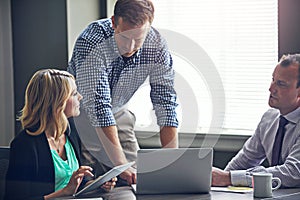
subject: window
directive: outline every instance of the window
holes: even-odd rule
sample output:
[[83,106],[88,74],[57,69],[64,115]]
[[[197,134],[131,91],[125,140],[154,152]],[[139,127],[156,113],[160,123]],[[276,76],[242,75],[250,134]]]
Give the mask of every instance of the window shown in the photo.
[[[268,90],[274,68],[278,60],[278,31],[277,0],[225,0],[189,0],[185,1],[175,0],[153,0],[155,7],[155,17],[153,25],[165,36],[174,59],[174,66],[176,73],[175,85],[180,105],[178,109],[180,125],[180,132],[194,133],[241,134],[247,135],[252,134],[263,113],[268,109]],[[146,83],[144,87],[139,90],[131,102],[130,107],[137,115],[137,130],[155,130],[155,119],[153,113],[146,115],[145,108],[151,111],[152,107],[151,102],[138,101],[139,95],[148,95],[149,87]]]

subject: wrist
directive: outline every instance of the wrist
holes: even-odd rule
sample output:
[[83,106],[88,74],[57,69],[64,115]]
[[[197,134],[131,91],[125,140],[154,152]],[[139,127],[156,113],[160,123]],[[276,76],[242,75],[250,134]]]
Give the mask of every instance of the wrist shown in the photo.
[[232,185],[231,176],[230,170],[227,174],[227,185]]
[[65,187],[61,189],[61,195],[64,196],[69,196],[74,194],[68,189],[66,188],[68,187]]

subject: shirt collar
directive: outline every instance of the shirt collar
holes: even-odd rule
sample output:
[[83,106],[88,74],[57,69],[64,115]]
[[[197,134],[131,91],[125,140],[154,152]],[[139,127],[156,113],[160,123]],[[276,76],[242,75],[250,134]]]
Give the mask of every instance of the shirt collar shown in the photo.
[[288,120],[288,121],[294,123],[294,124],[298,123],[298,122],[300,119],[300,107],[298,107],[298,108],[291,112],[283,116]]
[[116,43],[114,35],[113,36],[111,40],[112,42],[113,51],[115,54],[116,55],[118,56],[116,57],[121,57],[121,56],[118,49],[117,43]]

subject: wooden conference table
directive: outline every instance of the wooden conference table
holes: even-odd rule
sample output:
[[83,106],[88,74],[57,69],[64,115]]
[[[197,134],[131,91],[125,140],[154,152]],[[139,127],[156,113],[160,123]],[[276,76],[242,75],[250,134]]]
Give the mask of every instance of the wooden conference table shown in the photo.
[[[240,193],[226,192],[212,191],[208,194],[177,194],[155,195],[135,195],[131,188],[132,187],[119,187],[108,193],[96,195],[97,197],[101,197],[105,200],[197,200],[254,200],[258,200],[262,198],[254,198],[252,191],[247,193]],[[300,200],[300,188],[294,188],[290,189],[280,189],[273,192],[273,198],[265,198],[265,200],[273,199],[282,200],[282,199],[287,200]],[[101,199],[99,198],[92,198],[82,197],[82,199]],[[73,198],[58,198],[61,199],[75,199]],[[81,198],[76,198],[79,199]]]

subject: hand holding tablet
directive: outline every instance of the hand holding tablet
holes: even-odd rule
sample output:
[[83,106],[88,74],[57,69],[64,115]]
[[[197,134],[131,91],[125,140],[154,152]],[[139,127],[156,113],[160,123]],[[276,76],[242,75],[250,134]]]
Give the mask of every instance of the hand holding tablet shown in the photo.
[[100,176],[94,180],[94,181],[83,188],[79,191],[72,195],[75,197],[80,195],[94,190],[100,187],[106,182],[111,180],[113,178],[117,176],[126,170],[134,164],[136,162],[130,162],[125,164],[117,166],[113,168],[107,172],[102,176]]

